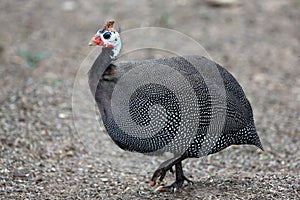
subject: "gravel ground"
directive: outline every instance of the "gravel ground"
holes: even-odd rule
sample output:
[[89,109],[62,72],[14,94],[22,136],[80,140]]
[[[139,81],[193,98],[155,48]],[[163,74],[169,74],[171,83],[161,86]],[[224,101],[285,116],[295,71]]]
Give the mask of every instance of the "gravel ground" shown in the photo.
[[[5,0],[0,3],[0,80],[1,86],[0,93],[0,199],[205,199],[300,199],[300,193],[300,104],[299,53],[300,0],[291,0],[239,1],[239,5],[215,7],[203,1],[190,1],[180,0],[167,2],[155,1],[72,1],[43,1],[33,0],[29,2],[14,0]],[[138,27],[157,26],[178,30],[190,36],[200,43],[209,53],[211,57],[233,73],[240,82],[252,104],[257,128],[265,149],[264,153],[251,146],[233,146],[219,153],[198,159],[187,159],[184,163],[184,170],[195,184],[175,193],[171,192],[155,193],[149,186],[149,181],[153,172],[167,156],[152,157],[120,150],[111,140],[94,118],[84,115],[84,107],[79,117],[73,119],[72,94],[75,78],[81,63],[92,49],[86,46],[89,39],[103,22],[111,17],[115,18],[123,31]],[[84,123],[85,135],[80,134],[73,124]],[[165,181],[170,183],[173,179],[172,174],[168,174]],[[34,61],[34,55],[39,58]]]

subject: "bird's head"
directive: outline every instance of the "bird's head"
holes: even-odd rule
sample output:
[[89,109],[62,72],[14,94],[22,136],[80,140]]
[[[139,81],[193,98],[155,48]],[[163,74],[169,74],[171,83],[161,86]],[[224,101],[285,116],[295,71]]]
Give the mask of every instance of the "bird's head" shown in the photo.
[[113,28],[114,20],[110,20],[102,27],[104,28],[100,28],[97,32],[92,38],[89,43],[89,46],[94,46],[99,45],[103,47],[104,48],[111,48],[113,52],[113,54],[112,58],[116,58],[119,54],[121,49],[121,39],[119,33]]

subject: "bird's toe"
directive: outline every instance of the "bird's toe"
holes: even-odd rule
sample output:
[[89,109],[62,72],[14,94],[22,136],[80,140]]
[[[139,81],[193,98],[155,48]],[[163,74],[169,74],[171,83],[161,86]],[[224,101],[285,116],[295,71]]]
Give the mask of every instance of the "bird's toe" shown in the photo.
[[[183,187],[187,186],[191,186],[193,185],[193,181],[190,180],[184,176],[182,177],[184,178],[175,181],[174,183],[167,185],[162,185],[158,187],[154,190],[154,192],[165,191],[170,191],[170,190],[174,192],[180,191]],[[185,180],[187,183],[187,185],[184,185]]]
[[154,173],[150,181],[150,186],[152,187],[156,185],[156,183],[158,183],[162,182],[166,174],[167,170],[163,169],[159,168],[161,169],[157,169]]

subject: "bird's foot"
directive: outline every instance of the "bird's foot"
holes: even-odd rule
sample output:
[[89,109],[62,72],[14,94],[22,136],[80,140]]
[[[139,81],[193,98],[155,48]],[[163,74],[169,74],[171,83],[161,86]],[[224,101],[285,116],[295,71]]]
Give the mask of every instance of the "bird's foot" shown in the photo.
[[172,168],[175,164],[175,168],[176,180],[173,184],[165,186],[160,186],[154,191],[159,191],[168,189],[172,188],[175,190],[177,190],[183,186],[184,181],[186,181],[191,184],[192,184],[192,181],[191,181],[184,176],[182,168],[182,164],[181,161],[185,158],[183,157],[175,157],[171,159],[166,161],[160,165],[160,166],[154,173],[151,179],[150,184],[151,187],[155,186],[158,181],[158,183],[162,182],[166,175],[167,171],[169,171],[170,170],[173,174],[174,172]]
[[161,168],[160,168],[156,170],[153,175],[150,182],[150,186],[152,187],[156,185],[157,181],[158,178],[158,183],[162,182],[166,174],[169,169]]
[[172,167],[168,168],[160,168],[155,171],[150,181],[150,186],[152,187],[156,185],[156,183],[160,184],[160,182],[162,182],[165,177],[167,172],[169,171],[173,174],[175,173]]
[[154,190],[155,192],[162,191],[173,190],[175,192],[179,190],[183,187],[184,187],[184,181],[185,181],[189,184],[187,185],[192,185],[193,183],[193,182],[184,176],[182,178],[177,180],[173,183],[168,185],[162,185],[158,187]]

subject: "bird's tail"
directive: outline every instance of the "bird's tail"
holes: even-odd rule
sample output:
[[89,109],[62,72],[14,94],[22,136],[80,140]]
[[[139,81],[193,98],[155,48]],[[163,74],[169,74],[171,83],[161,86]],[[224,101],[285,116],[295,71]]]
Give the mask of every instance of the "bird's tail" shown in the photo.
[[[264,150],[264,149],[259,138],[258,138],[255,143],[254,145],[261,149],[263,152]],[[257,135],[257,137],[258,137],[258,136]]]
[[263,147],[257,132],[253,121],[251,121],[246,127],[242,129],[238,132],[233,135],[234,141],[235,139],[235,144],[240,145],[245,144],[254,145],[261,149],[263,151],[264,151]]

